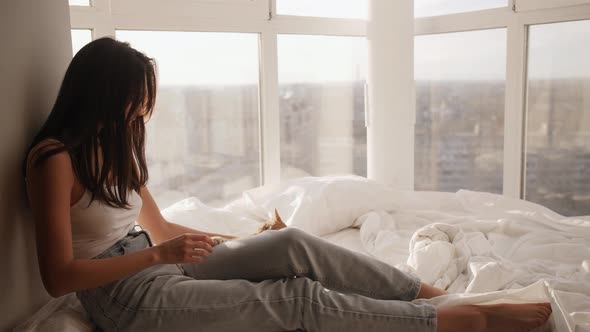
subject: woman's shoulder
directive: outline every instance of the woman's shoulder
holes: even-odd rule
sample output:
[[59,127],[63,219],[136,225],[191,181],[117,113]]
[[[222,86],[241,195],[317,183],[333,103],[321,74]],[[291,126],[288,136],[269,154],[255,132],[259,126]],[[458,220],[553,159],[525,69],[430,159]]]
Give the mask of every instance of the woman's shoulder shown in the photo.
[[[84,193],[84,187],[78,182],[72,165],[69,151],[65,149],[66,145],[62,142],[53,138],[48,138],[40,141],[31,147],[30,151],[27,157],[25,180],[28,192],[34,190],[41,190],[49,184],[62,186],[64,185],[71,190],[71,195],[76,198],[75,201],[79,201],[82,197]],[[58,151],[52,153],[53,149]],[[43,161],[38,159],[43,157]],[[44,158],[47,154],[49,154],[48,157]]]
[[[26,169],[26,174],[29,174],[29,170],[31,170],[36,164],[40,157],[51,153],[52,151],[61,149],[66,146],[60,141],[54,138],[45,138],[40,141],[31,147],[27,156]],[[70,163],[70,157],[68,152],[64,150],[65,151],[57,151],[48,158],[47,159],[51,158],[53,162],[62,163]]]

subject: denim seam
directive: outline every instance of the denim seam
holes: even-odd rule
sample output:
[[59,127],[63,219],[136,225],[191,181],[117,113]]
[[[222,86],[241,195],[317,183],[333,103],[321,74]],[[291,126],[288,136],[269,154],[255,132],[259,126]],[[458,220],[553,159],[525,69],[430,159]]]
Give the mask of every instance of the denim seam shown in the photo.
[[[105,293],[105,295],[109,297],[113,302],[126,309],[132,310],[137,310],[137,308],[128,305],[123,303],[115,296],[108,291],[104,287],[100,286],[96,288],[99,289]],[[279,269],[273,269],[265,271],[266,273],[275,272],[282,272],[285,270],[281,268],[277,268]],[[188,276],[184,274],[184,269],[182,268],[177,264],[175,264],[180,270],[183,275]],[[286,277],[279,277],[279,279],[284,278]],[[197,280],[202,280],[200,279],[194,279]]]
[[428,304],[427,303],[426,307],[429,314],[429,319],[431,320],[429,325],[433,326],[433,331],[437,331],[438,325],[438,319],[437,321],[438,315],[437,309],[434,305]]
[[[326,277],[314,275],[314,278],[310,278],[310,279],[319,281],[325,286],[329,288],[333,288],[335,290],[340,290],[349,291],[361,295],[366,294],[370,297],[378,294],[377,292],[371,291],[364,289],[346,285],[346,286],[340,283],[332,281],[333,280]],[[309,270],[305,271],[299,270],[295,273],[302,273],[309,274],[310,272]],[[363,294],[358,293],[360,290]],[[320,281],[325,281],[324,283]]]
[[[314,301],[303,296],[300,296],[283,299],[267,300],[256,300],[227,304],[203,306],[199,307],[144,307],[136,308],[125,305],[120,302],[106,293],[113,301],[115,303],[126,310],[138,313],[142,312],[165,311],[179,310],[192,311],[197,311],[201,309],[220,308],[236,306],[251,303],[268,303],[301,299],[307,300],[314,304],[321,305],[321,303]],[[432,317],[402,316],[382,314],[377,314],[347,310],[323,306],[322,308],[345,312],[358,313],[363,314],[380,315],[389,317],[404,318],[410,318],[429,319]]]
[[[377,292],[370,291],[354,287],[345,286],[339,283],[333,282],[326,277],[320,276],[313,276],[315,277],[310,279],[319,281],[321,283],[326,287],[331,288],[335,290],[342,290],[352,292],[356,294],[363,295],[363,294],[358,293],[359,291],[367,295],[365,296],[371,297],[377,295]],[[414,294],[413,298],[409,297],[410,296],[401,298],[409,301],[413,300],[417,297],[421,283],[420,279],[414,277],[410,289],[410,294]],[[134,307],[129,306],[121,302],[114,296],[102,287],[97,287],[100,289],[114,302],[125,309],[133,311],[142,309]],[[295,274],[309,274],[310,270],[295,270]],[[273,269],[266,272],[284,271],[284,269]],[[191,307],[179,307],[176,309],[188,309]],[[152,308],[143,308],[146,309],[151,309],[155,310],[159,307]]]
[[418,297],[421,287],[421,281],[418,277],[411,275],[410,274],[410,278],[412,278],[412,282],[409,294],[403,299],[410,301],[414,300]]
[[335,290],[342,290],[365,296],[372,297],[378,294],[377,293],[377,292],[370,291],[365,289],[354,287],[349,286],[334,282],[330,279],[323,277],[316,277],[320,282],[325,280],[325,284],[324,282],[322,282],[327,288],[331,288]]
[[361,312],[350,310],[346,310],[335,308],[330,307],[322,306],[322,304],[314,301],[305,297],[303,299],[307,300],[313,304],[318,305],[323,309],[328,309],[336,311],[348,313],[365,314],[369,315],[390,317],[398,319],[413,319],[423,321],[427,321],[427,325],[432,324],[433,317],[429,314],[428,317],[417,316],[405,315],[392,315],[376,313],[365,312]]
[[102,287],[98,287],[98,289],[102,290],[109,299],[114,303],[124,308],[125,309],[133,310],[135,309],[119,301],[116,297],[111,295],[106,289]]
[[[372,297],[378,295],[379,291],[371,291],[355,287],[346,286],[342,284],[332,281],[325,277],[316,276],[316,279],[321,280],[327,282],[321,282],[328,288],[339,289],[349,291],[361,295],[368,294],[364,296]],[[406,301],[411,301],[417,298],[421,287],[421,280],[414,276],[410,276],[412,280],[410,285],[409,290],[406,296],[401,296],[400,299]],[[298,272],[303,272],[302,270]]]
[[155,311],[160,311],[165,312],[177,310],[186,311],[194,311],[205,310],[215,308],[225,308],[239,306],[244,304],[257,303],[262,303],[283,302],[302,299],[316,305],[319,305],[322,309],[326,309],[346,313],[363,314],[367,315],[389,317],[399,319],[408,319],[425,320],[431,323],[432,317],[426,317],[406,315],[395,315],[376,313],[358,311],[342,309],[324,306],[320,303],[303,296],[293,297],[284,299],[266,300],[256,300],[240,302],[231,304],[196,307],[177,307],[143,308],[133,309],[126,307],[127,310],[133,311],[137,314],[143,314],[152,313]]
[[[328,288],[331,288],[335,290],[341,290],[350,292],[370,297],[376,296],[379,293],[375,291],[370,291],[365,289],[353,287],[346,285],[346,286],[337,282],[334,282],[326,277],[314,275],[314,278],[309,279],[320,281],[325,281],[326,283],[321,282]],[[308,274],[312,271],[308,270],[299,270],[293,269],[296,273],[301,273]],[[362,291],[362,294],[358,293]]]
[[[264,270],[260,273],[265,274],[279,274],[274,278],[269,278],[272,279],[293,278],[293,276],[290,269],[282,267],[273,267]],[[200,278],[198,275],[198,270],[196,275],[191,274],[186,272],[186,271],[182,266],[182,264],[176,264],[180,268],[184,275],[190,277],[195,280],[213,280],[210,278]],[[215,280],[231,280],[229,279],[212,279]],[[245,279],[243,278],[231,278],[234,279]]]
[[[436,327],[436,309],[430,305],[430,313],[428,317],[412,316],[405,315],[405,316],[364,312],[328,307],[324,306],[320,303],[303,296],[294,297],[285,299],[266,300],[257,300],[247,301],[229,304],[212,305],[197,307],[142,307],[138,308],[129,306],[122,303],[117,299],[109,294],[104,288],[99,287],[114,303],[122,308],[126,311],[133,312],[136,314],[146,314],[161,311],[161,312],[180,311],[193,311],[205,310],[213,308],[225,308],[238,306],[251,303],[264,303],[283,302],[302,299],[320,307],[324,309],[345,313],[351,313],[368,315],[389,317],[399,319],[412,319],[416,320],[427,321],[427,325]],[[97,303],[97,305],[103,314],[103,316],[111,321],[118,331],[118,327],[112,318],[106,315],[103,308]],[[302,306],[302,318],[305,312]],[[419,280],[417,284],[419,285]]]
[[91,301],[95,303],[103,317],[107,318],[110,322],[111,321],[116,331],[120,330],[114,319],[107,315],[104,309],[100,304],[99,302],[93,294],[89,292],[84,292],[86,293],[82,295]]

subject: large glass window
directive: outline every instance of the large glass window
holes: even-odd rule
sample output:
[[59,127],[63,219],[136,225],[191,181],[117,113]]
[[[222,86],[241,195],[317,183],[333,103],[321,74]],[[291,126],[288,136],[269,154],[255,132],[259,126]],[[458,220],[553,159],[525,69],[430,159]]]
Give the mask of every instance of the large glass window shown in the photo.
[[332,174],[355,174],[365,176],[367,171],[366,146],[366,130],[364,120],[364,89],[366,73],[367,49],[365,38],[294,35],[280,35],[278,39],[281,137],[281,173],[283,179],[311,175],[318,176]]
[[590,215],[590,46],[582,41],[590,39],[590,21],[578,21],[534,26],[530,26],[529,49],[526,163],[526,182],[525,199],[539,203],[567,216]]
[[465,189],[501,193],[503,185],[503,145],[506,57],[506,29],[500,29],[420,36],[415,39],[415,67],[417,100],[416,113],[415,158],[415,186],[417,190],[429,190],[454,192],[460,189]]
[[346,18],[366,18],[368,14],[368,0],[276,0],[277,14],[282,15],[312,16],[321,17]]
[[420,17],[442,15],[457,13],[504,7],[508,6],[508,0],[415,0],[415,16]]
[[92,31],[87,29],[72,29],[71,31],[72,45],[73,55],[75,55],[81,48],[87,44],[92,41]]
[[243,191],[260,185],[259,92],[259,66],[258,35],[242,33],[165,32],[145,31],[117,31],[117,38],[129,43],[157,61],[159,80],[156,110],[147,124],[147,143],[146,150],[150,175],[149,187],[160,207],[164,208],[169,204],[188,196],[195,196],[212,206],[220,206],[240,195]]

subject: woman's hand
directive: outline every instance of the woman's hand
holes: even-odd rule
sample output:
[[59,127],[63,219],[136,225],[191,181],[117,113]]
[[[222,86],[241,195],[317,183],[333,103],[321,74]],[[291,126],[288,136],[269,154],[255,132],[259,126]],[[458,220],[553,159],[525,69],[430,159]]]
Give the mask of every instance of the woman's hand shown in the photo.
[[202,263],[212,250],[213,251],[212,247],[214,243],[212,239],[208,236],[203,234],[186,233],[161,243],[154,247],[153,247],[156,252],[157,262],[161,264],[197,263]]

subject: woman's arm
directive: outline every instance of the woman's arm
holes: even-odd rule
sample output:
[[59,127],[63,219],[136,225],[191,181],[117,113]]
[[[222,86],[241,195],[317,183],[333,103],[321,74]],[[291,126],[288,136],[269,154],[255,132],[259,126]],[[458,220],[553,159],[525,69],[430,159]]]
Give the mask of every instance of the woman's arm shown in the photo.
[[74,259],[72,245],[70,217],[70,198],[75,178],[71,167],[70,158],[67,152],[62,152],[50,157],[38,165],[30,168],[27,179],[27,189],[35,223],[35,228],[38,259],[42,280],[46,289],[50,295],[57,297],[73,291],[97,287],[148,267],[157,262],[156,252],[152,249],[133,253],[132,255],[102,260],[82,260]]
[[219,236],[230,239],[238,237],[222,234],[210,233],[173,223],[168,221],[162,216],[156,203],[148,189],[145,186],[141,188],[140,193],[143,203],[137,222],[148,230],[157,244],[168,239],[184,234],[204,234],[208,236]]
[[70,216],[70,199],[75,180],[68,152],[62,152],[50,157],[28,171],[27,182],[27,189],[35,223],[35,228],[38,260],[43,283],[50,296],[57,297],[76,291],[94,288],[112,282],[156,264],[162,263],[191,262],[200,263],[203,259],[193,255],[201,255],[206,257],[207,253],[195,253],[194,248],[203,247],[209,252],[213,250],[202,241],[213,242],[203,236],[185,236],[169,241],[164,245],[137,251],[127,255],[104,259],[75,259],[73,255]]

